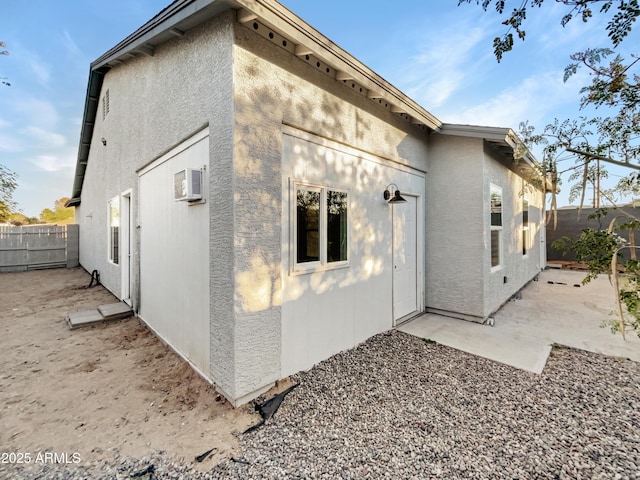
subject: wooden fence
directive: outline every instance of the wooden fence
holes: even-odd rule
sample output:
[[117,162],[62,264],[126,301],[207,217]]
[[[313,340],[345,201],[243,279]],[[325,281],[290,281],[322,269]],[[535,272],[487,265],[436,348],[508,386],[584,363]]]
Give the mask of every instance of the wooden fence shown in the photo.
[[41,269],[72,267],[79,266],[79,225],[53,226],[40,226],[36,225],[19,227],[9,226],[0,226],[0,273]]

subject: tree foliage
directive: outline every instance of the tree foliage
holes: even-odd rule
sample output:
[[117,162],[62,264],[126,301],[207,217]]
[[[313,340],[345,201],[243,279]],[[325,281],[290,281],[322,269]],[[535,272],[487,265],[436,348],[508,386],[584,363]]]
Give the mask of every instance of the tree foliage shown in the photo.
[[[554,2],[565,5],[566,9],[564,14],[560,19],[560,25],[565,26],[577,17],[586,23],[594,16],[594,12],[601,15],[609,15],[609,20],[605,29],[614,47],[618,46],[632,30],[634,23],[640,15],[640,6],[638,0],[550,0],[546,3]],[[492,4],[497,13],[505,16],[502,24],[506,26],[506,31],[500,36],[494,38],[493,42],[494,54],[499,62],[502,58],[503,54],[512,50],[514,46],[514,32],[519,39],[525,40],[526,34],[524,26],[528,14],[531,10],[542,7],[544,0],[516,0],[512,2],[508,0],[459,0],[458,5],[465,3],[476,3],[486,11]]]
[[69,200],[67,197],[62,197],[54,202],[54,209],[44,208],[40,214],[40,221],[44,223],[71,223],[74,218],[74,207],[65,207],[65,203]]
[[40,219],[33,217],[28,217],[23,214],[19,212],[13,212],[7,217],[7,222],[15,226],[20,226],[38,224]]
[[6,221],[9,215],[17,206],[13,198],[13,193],[17,187],[17,174],[8,169],[1,164],[0,165],[0,222]]
[[[542,175],[553,184],[551,210],[555,214],[555,194],[563,173],[571,172],[568,181],[578,181],[570,189],[572,196],[580,196],[580,209],[583,205],[588,184],[594,188],[594,195],[603,196],[615,207],[617,194],[640,194],[640,172],[634,172],[622,179],[615,189],[604,191],[598,188],[599,179],[608,174],[595,163],[601,160],[638,169],[640,161],[640,77],[637,72],[640,61],[637,51],[625,59],[610,48],[595,47],[570,55],[571,62],[564,70],[565,82],[581,69],[586,69],[590,77],[590,83],[580,89],[580,108],[591,107],[603,113],[599,116],[553,121],[540,133],[526,123],[521,124],[520,133],[527,146],[538,145],[543,149]],[[612,330],[621,332],[624,338],[626,328],[633,328],[640,337],[640,263],[636,259],[639,247],[633,244],[634,231],[640,227],[640,220],[621,210],[627,222],[617,226],[615,217],[607,230],[586,229],[575,239],[564,237],[553,244],[563,252],[574,251],[578,260],[587,264],[588,274],[583,284],[604,273],[610,277],[615,290],[618,308],[616,321],[611,322]],[[559,20],[562,27],[578,17],[586,23],[596,14],[609,18],[605,28],[613,49],[619,46],[631,31],[640,14],[639,0],[554,0],[556,4],[562,4],[567,8]],[[502,23],[507,30],[493,41],[494,53],[499,63],[504,54],[514,48],[514,33],[523,41],[527,35],[523,26],[528,13],[544,4],[544,0],[521,0],[511,3],[506,0],[459,0],[458,4],[474,2],[486,11],[492,5],[499,14],[506,16]],[[632,251],[631,260],[622,263],[622,250]],[[573,164],[563,170],[559,164],[568,159],[573,159]],[[629,243],[618,234],[624,229],[629,230]],[[619,278],[619,269],[624,269],[624,276]]]
[[[0,77],[0,83],[6,86],[10,86],[10,84],[7,80],[6,77]],[[0,55],[9,55],[9,52],[6,50],[0,50]],[[0,48],[6,48],[7,46],[5,42],[1,41],[0,42]]]

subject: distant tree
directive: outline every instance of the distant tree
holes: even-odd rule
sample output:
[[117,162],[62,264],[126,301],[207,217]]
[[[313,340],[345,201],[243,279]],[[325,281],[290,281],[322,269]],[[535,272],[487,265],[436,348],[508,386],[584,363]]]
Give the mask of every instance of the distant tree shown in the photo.
[[39,223],[38,218],[34,217],[28,217],[23,214],[18,212],[13,212],[8,217],[7,222],[15,226],[19,226],[30,225]]
[[74,218],[74,208],[70,207],[65,207],[65,203],[69,200],[67,197],[63,197],[55,201],[53,210],[48,208],[43,209],[40,215],[40,221],[44,223],[71,223]]
[[8,169],[1,164],[0,165],[0,221],[4,222],[9,214],[16,209],[17,205],[13,199],[12,195],[17,187],[17,174]]
[[11,212],[10,211],[6,204],[2,202],[0,202],[0,223],[4,223],[8,221]]

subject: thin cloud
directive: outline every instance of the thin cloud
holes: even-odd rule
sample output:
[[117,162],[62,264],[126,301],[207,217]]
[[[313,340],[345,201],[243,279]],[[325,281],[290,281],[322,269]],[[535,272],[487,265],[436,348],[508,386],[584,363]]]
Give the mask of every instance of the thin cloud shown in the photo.
[[528,120],[534,124],[550,117],[568,103],[577,104],[576,88],[563,83],[560,73],[553,71],[527,77],[522,82],[507,89],[485,102],[458,111],[441,114],[441,116],[446,116],[448,121],[455,123],[503,127],[516,127],[521,121]]
[[54,130],[59,122],[59,115],[55,106],[52,102],[31,97],[23,97],[17,100],[13,107],[15,111],[21,115],[25,123],[37,126],[47,130]]
[[445,27],[437,30],[430,29],[427,37],[423,34],[419,42],[421,46],[419,52],[413,56],[408,63],[411,69],[404,77],[403,83],[409,95],[430,108],[436,108],[446,102],[458,92],[465,87],[465,83],[468,78],[470,68],[475,69],[482,58],[486,58],[486,46],[489,36],[488,30],[480,23],[476,21],[472,26],[469,21],[453,23],[444,21]]
[[40,59],[35,58],[29,61],[29,67],[34,76],[36,80],[41,86],[48,87],[50,82],[51,76],[51,67],[42,62]]
[[32,145],[43,148],[54,148],[66,146],[67,141],[66,136],[34,126],[30,126],[23,130],[24,134],[29,137]]
[[62,153],[64,154],[52,155],[40,155],[34,158],[32,162],[41,170],[48,172],[55,172],[63,170],[71,170],[75,164],[75,159],[72,153]]
[[14,136],[5,134],[0,134],[0,151],[4,152],[13,153],[21,152],[25,150],[25,144],[19,139]]
[[68,55],[70,57],[74,59],[83,64],[87,63],[86,55],[75,41],[71,35],[68,30],[64,29],[62,37],[62,42],[64,49]]

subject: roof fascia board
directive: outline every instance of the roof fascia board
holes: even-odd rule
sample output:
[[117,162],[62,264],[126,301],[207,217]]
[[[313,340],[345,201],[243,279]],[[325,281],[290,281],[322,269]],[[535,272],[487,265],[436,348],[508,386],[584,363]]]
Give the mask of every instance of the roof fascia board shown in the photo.
[[104,77],[106,70],[101,69],[90,70],[84,109],[83,118],[78,149],[78,153],[71,198],[70,203],[71,206],[76,206],[80,204],[80,199],[90,148],[90,144],[92,137],[98,108],[99,98]]
[[91,64],[92,69],[100,68],[121,57],[138,49],[146,50],[145,44],[150,43],[155,44],[154,39],[165,34],[169,38],[174,36],[170,30],[187,19],[197,14],[202,15],[202,21],[211,18],[229,8],[238,8],[238,4],[233,0],[182,0],[171,4],[133,33],[105,53]]
[[262,21],[285,34],[296,43],[312,49],[315,55],[345,74],[351,76],[369,90],[375,92],[386,93],[385,98],[401,111],[405,111],[416,120],[436,131],[440,130],[442,122],[403,93],[279,3],[271,0],[176,0],[122,41],[91,63],[72,196],[74,201],[80,198],[88,159],[91,139],[97,112],[99,96],[105,73],[110,69],[110,62],[115,63],[122,57],[133,53],[138,49],[147,54],[151,51],[149,46],[162,42],[163,35],[170,39],[172,29],[179,28],[180,24],[198,15],[200,16],[192,26],[231,8],[238,9],[243,8],[256,14]]
[[[525,145],[515,132],[511,128],[495,127],[455,124],[448,124],[444,124],[439,133],[446,135],[459,136],[474,138],[480,138],[489,141],[502,143],[508,146],[515,152],[516,149]],[[522,157],[517,160],[524,161],[530,168],[537,168],[539,163],[532,153],[527,149]]]
[[513,130],[509,128],[454,124],[445,123],[442,127],[439,133],[448,135],[463,136],[477,138],[481,138],[494,141],[503,141],[514,147],[512,138],[517,138],[517,136]]
[[311,50],[313,54],[333,67],[362,84],[366,89],[378,92],[386,92],[385,98],[411,116],[420,120],[431,129],[438,131],[442,125],[441,121],[395,87],[308,24],[281,4],[270,0],[235,0],[242,8],[257,15],[261,21],[288,37],[297,45],[303,45]]

